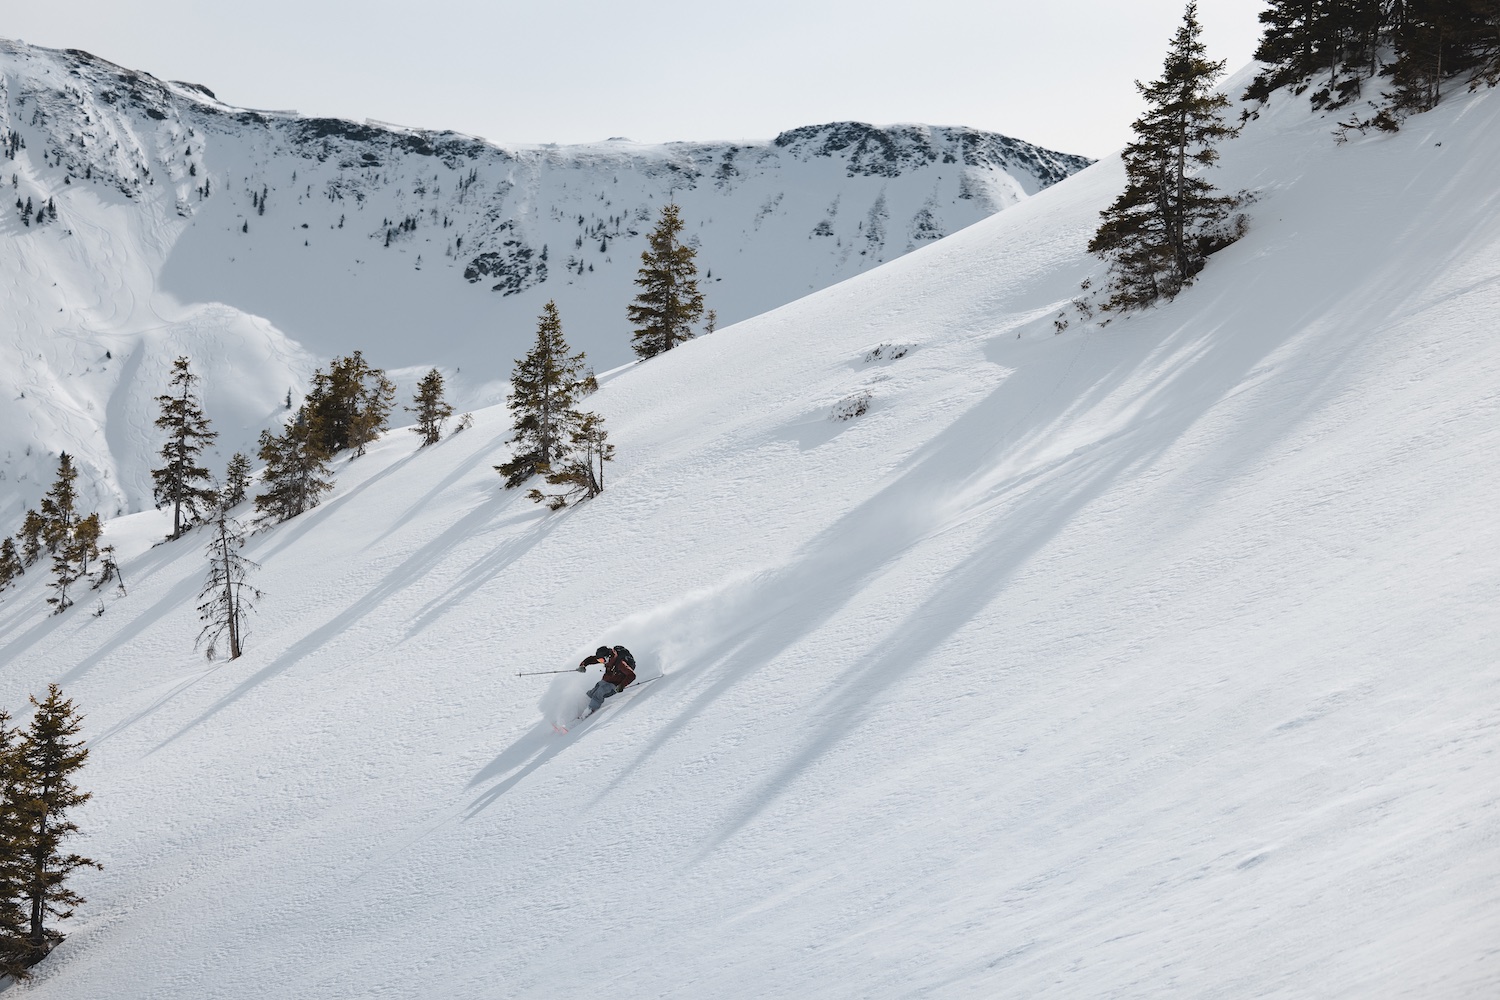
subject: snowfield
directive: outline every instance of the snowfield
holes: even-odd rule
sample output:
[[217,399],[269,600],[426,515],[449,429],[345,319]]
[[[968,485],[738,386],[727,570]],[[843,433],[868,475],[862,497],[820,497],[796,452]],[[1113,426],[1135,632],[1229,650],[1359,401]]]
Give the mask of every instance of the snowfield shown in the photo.
[[[1332,122],[1283,97],[1223,149],[1220,187],[1255,191],[1251,230],[1174,303],[1101,326],[1068,310],[1083,280],[1103,273],[1082,247],[1123,176],[1114,158],[981,223],[865,274],[651,360],[606,373],[592,399],[619,450],[602,497],[556,515],[498,488],[509,419],[498,407],[431,449],[399,430],[339,469],[338,489],[321,508],[252,538],[264,596],[242,660],[209,664],[192,649],[205,537],[152,547],[165,522],[154,510],[109,521],[129,589],[48,617],[38,570],[0,602],[0,702],[15,711],[54,680],[83,707],[92,749],[78,848],[107,867],[75,878],[87,901],[25,995],[50,998],[756,998],[1486,998],[1500,995],[1500,462],[1500,90],[1452,97],[1396,134],[1334,143]],[[559,735],[598,673],[518,678],[520,670],[566,669],[602,641],[629,645],[652,685]]]

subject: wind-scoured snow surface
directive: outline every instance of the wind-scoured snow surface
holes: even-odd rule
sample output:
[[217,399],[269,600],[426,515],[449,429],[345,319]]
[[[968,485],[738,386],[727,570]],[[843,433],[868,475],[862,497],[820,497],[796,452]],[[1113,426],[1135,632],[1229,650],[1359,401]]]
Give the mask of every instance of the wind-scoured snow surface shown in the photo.
[[[1082,247],[1123,176],[1108,160],[972,228],[855,279],[608,377],[591,400],[620,449],[601,498],[558,515],[501,490],[492,466],[507,457],[503,409],[425,451],[403,430],[346,465],[328,503],[251,541],[264,595],[242,660],[209,665],[192,650],[204,538],[147,548],[164,530],[155,511],[110,522],[130,589],[49,618],[38,571],[0,604],[0,696],[13,711],[54,680],[83,707],[91,750],[78,849],[107,866],[74,878],[87,900],[26,994],[39,998],[661,998],[1492,997],[1500,993],[1500,525],[1500,337],[1500,90],[1453,96],[1397,134],[1334,144],[1331,123],[1282,98],[1224,149],[1219,186],[1257,191],[1252,228],[1173,303],[1099,327],[1076,318],[1059,335],[1052,320],[1099,269]],[[570,719],[597,673],[518,678],[519,670],[566,669],[601,642],[628,644],[652,682],[578,727]]]
[[[60,449],[77,460],[85,503],[110,515],[145,509],[161,441],[150,425],[176,355],[190,356],[220,440],[207,460],[217,473],[236,449],[252,453],[259,430],[284,420],[288,393],[297,402],[314,367],[355,350],[396,378],[405,402],[422,373],[439,366],[459,411],[503,401],[513,363],[530,348],[544,303],[556,300],[570,345],[601,371],[634,360],[626,314],[648,234],[668,200],[680,203],[707,300],[721,327],[751,317],[911,251],[1014,204],[1087,165],[1088,160],[974,129],[844,122],[789,130],[770,141],[642,144],[620,139],[585,145],[504,148],[467,135],[233,108],[199,85],[164,82],[84,53],[0,42],[0,393],[0,532],[13,533],[54,477]],[[37,222],[34,212],[50,204],[57,214]]]

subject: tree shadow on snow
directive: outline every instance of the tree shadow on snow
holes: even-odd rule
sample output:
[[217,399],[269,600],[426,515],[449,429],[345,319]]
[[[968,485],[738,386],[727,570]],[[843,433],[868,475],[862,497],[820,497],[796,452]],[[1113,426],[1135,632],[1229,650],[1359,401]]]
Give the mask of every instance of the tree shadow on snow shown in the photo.
[[[492,527],[491,522],[509,505],[510,497],[494,496],[451,525],[439,535],[412,553],[398,566],[384,576],[378,584],[323,625],[296,642],[201,714],[155,748],[159,750],[171,744],[241,698],[259,685],[296,665],[379,609],[390,597],[419,582],[436,565],[453,551],[472,543],[473,536]],[[513,520],[528,520],[540,515],[527,510],[524,515]]]

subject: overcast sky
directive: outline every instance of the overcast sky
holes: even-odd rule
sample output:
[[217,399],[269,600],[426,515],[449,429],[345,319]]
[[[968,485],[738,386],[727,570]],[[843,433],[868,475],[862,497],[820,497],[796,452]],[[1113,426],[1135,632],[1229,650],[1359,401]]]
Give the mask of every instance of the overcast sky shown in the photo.
[[[731,4],[683,0],[433,0],[420,4],[395,0],[265,0],[249,6],[209,0],[4,0],[0,35],[54,48],[77,48],[158,77],[202,83],[230,104],[461,131],[503,144],[572,143],[622,136],[642,141],[770,138],[786,128],[838,120],[965,125],[997,131],[1059,150],[1099,157],[1123,145],[1140,106],[1131,81],[1158,76],[1167,42],[1182,18],[1183,0],[910,0],[768,0]],[[1256,41],[1262,0],[1201,0],[1199,14],[1211,58],[1228,60],[1231,73],[1248,61]]]

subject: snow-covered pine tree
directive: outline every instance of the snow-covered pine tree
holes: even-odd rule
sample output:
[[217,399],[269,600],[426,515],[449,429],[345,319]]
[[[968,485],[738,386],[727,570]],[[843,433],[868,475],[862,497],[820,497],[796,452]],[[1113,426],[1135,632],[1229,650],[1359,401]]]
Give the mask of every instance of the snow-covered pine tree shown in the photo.
[[20,980],[28,977],[28,944],[29,916],[25,905],[24,852],[26,828],[20,808],[26,790],[24,761],[21,754],[23,733],[12,725],[13,719],[7,711],[0,709],[0,974]]
[[284,521],[301,514],[319,503],[322,495],[333,487],[326,453],[300,416],[287,424],[281,435],[273,435],[268,431],[261,431],[258,456],[265,465],[261,481],[263,491],[255,496],[255,508],[261,518],[274,523]]
[[553,510],[561,509],[571,502],[592,498],[602,493],[604,486],[604,463],[613,459],[614,446],[608,442],[602,416],[595,413],[585,413],[570,438],[570,450],[559,469],[546,475],[548,485],[565,487],[560,493],[547,493],[535,488],[528,492],[528,498],[536,502],[545,502]]
[[648,236],[648,249],[642,253],[642,265],[635,282],[641,289],[627,311],[629,321],[633,327],[632,348],[641,359],[647,359],[668,350],[693,337],[693,325],[704,313],[704,300],[697,283],[696,250],[678,239],[684,226],[676,204],[665,205],[655,228]]
[[49,916],[67,920],[84,900],[66,884],[69,876],[81,867],[103,868],[97,862],[79,855],[63,853],[64,840],[79,831],[77,826],[66,814],[92,797],[78,788],[74,777],[87,761],[88,750],[83,739],[77,739],[82,721],[71,700],[64,698],[57,684],[51,684],[44,702],[31,698],[35,711],[21,749],[23,791],[19,801],[22,839],[22,897],[29,911],[25,963],[29,967],[42,960],[64,935],[45,924]]
[[214,522],[214,533],[207,547],[210,569],[200,594],[199,619],[205,623],[195,643],[195,648],[208,642],[207,655],[210,660],[215,659],[217,642],[227,634],[230,661],[240,657],[243,651],[244,616],[254,610],[254,601],[262,597],[262,593],[247,582],[249,570],[259,568],[257,564],[245,558],[241,553],[245,540],[245,530],[221,508]]
[[1136,84],[1147,103],[1147,111],[1133,123],[1135,138],[1123,151],[1127,187],[1101,215],[1102,221],[1088,248],[1110,262],[1109,296],[1103,307],[1118,310],[1143,307],[1163,298],[1173,298],[1203,267],[1208,256],[1243,235],[1244,218],[1230,219],[1239,199],[1222,195],[1198,173],[1218,160],[1217,143],[1238,133],[1220,117],[1229,101],[1213,87],[1225,63],[1207,61],[1194,3],[1189,3],[1166,58],[1162,78],[1148,85]]
[[182,356],[174,360],[168,392],[155,398],[162,410],[155,421],[155,427],[166,432],[168,440],[159,453],[165,465],[152,471],[154,500],[158,509],[171,504],[173,512],[173,527],[169,538],[176,539],[206,512],[212,510],[217,500],[216,492],[209,484],[210,472],[198,462],[202,451],[216,439],[217,433],[211,430],[193,386],[201,379],[191,372],[189,358]]
[[534,346],[524,359],[517,361],[512,376],[508,403],[513,419],[513,435],[509,442],[515,446],[512,460],[494,468],[505,477],[505,488],[517,488],[534,474],[547,474],[567,456],[572,435],[584,418],[575,408],[581,397],[598,389],[593,375],[585,374],[585,353],[570,356],[555,303],[548,301],[540,317]]
[[421,437],[421,447],[436,444],[440,439],[444,425],[454,412],[454,408],[444,399],[444,380],[440,371],[434,367],[420,381],[413,399],[414,405],[405,409],[416,414],[416,423],[412,429]]
[[219,506],[224,509],[231,509],[244,502],[247,497],[249,484],[251,480],[251,467],[249,458],[243,452],[235,452],[228,461],[224,485],[220,494]]

